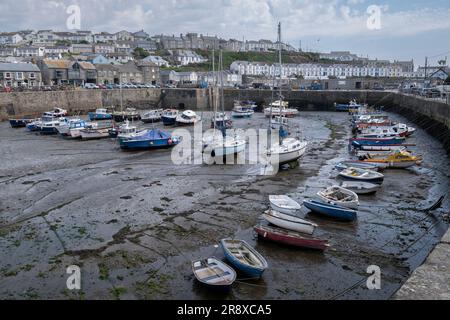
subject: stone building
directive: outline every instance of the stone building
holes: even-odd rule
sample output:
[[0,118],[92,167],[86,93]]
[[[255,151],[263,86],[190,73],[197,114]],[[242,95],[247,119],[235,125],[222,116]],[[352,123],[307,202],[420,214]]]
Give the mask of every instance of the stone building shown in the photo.
[[160,83],[160,67],[154,63],[147,61],[141,60],[136,62],[136,65],[141,72],[142,72],[143,82],[143,83],[147,83],[156,84]]
[[35,64],[29,63],[0,63],[0,85],[4,87],[33,87],[41,85],[41,72],[39,68]]

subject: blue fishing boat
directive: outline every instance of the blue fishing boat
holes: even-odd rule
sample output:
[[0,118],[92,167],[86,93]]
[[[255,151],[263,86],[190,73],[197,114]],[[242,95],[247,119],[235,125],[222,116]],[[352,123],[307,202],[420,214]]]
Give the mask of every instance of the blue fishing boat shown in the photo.
[[359,148],[362,146],[383,146],[398,145],[403,143],[405,139],[404,137],[392,137],[388,138],[358,138],[350,139],[351,144],[355,147]]
[[163,124],[167,126],[176,124],[176,119],[179,113],[178,110],[174,109],[166,109],[168,110],[164,110],[162,116],[161,115],[161,120],[163,123]]
[[357,211],[329,203],[325,203],[313,200],[306,200],[302,203],[306,206],[305,207],[314,212],[330,217],[341,220],[348,221],[354,221],[357,217]]
[[9,122],[12,128],[21,128],[26,127],[27,124],[29,124],[35,120],[33,119],[9,119]]
[[268,266],[268,264],[264,257],[260,254],[252,247],[249,244],[242,240],[222,239],[220,242],[222,248],[226,259],[238,269],[253,278],[260,278],[265,270]]
[[352,109],[358,109],[363,106],[359,104],[355,101],[353,100],[348,104],[339,104],[335,103],[335,110],[338,111],[343,111],[347,112]]
[[96,109],[96,111],[94,112],[89,112],[88,114],[89,118],[91,121],[102,120],[109,120],[113,118],[113,116],[112,114],[107,112],[107,109],[101,108],[100,109]]
[[144,132],[141,134],[133,135],[128,138],[119,139],[119,144],[122,149],[149,149],[170,148],[176,145],[180,142],[179,138],[173,137],[168,133],[158,129],[153,129]]

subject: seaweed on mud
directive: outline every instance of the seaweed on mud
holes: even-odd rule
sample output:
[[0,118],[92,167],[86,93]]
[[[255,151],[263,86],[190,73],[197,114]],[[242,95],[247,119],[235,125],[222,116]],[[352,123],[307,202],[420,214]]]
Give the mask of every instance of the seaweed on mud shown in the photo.
[[169,294],[168,281],[172,279],[172,276],[164,274],[161,274],[156,271],[150,271],[149,276],[146,281],[140,282],[135,282],[134,286],[136,293],[139,297],[146,299],[155,299],[159,295]]
[[127,289],[123,287],[115,287],[110,289],[110,293],[113,297],[114,299],[119,300],[120,300],[121,295],[125,294],[127,291]]

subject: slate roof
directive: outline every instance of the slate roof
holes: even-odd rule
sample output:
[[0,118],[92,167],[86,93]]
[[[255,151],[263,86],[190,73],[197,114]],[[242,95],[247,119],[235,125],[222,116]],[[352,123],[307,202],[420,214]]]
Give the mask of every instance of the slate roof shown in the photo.
[[0,71],[22,72],[40,72],[40,70],[35,64],[27,63],[0,63]]

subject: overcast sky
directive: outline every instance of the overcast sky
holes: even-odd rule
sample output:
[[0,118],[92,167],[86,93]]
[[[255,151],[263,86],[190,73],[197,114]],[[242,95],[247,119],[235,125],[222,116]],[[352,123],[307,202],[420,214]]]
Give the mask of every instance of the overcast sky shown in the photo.
[[[283,27],[283,40],[298,48],[302,40],[303,49],[326,52],[332,50],[349,50],[360,55],[383,59],[415,59],[416,64],[424,64],[424,56],[433,56],[450,51],[450,0],[264,0],[54,0],[50,1],[22,0],[0,0],[0,31],[12,31],[22,29],[51,29],[63,31],[67,30],[66,23],[68,15],[66,11],[68,6],[78,4],[81,10],[81,29],[87,30],[115,32],[124,29],[135,31],[142,29],[151,34],[176,34],[194,32],[236,39],[267,39],[276,40],[276,23],[281,20]],[[368,15],[367,10],[370,5],[378,5],[381,9],[381,30],[370,30],[367,26]],[[445,55],[432,59],[432,63],[446,56]]]

